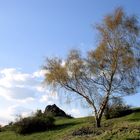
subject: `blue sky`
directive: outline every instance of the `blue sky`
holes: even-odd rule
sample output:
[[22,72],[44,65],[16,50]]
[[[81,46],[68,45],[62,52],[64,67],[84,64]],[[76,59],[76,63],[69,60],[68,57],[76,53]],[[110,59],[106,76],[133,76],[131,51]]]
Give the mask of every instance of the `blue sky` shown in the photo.
[[[0,88],[0,104],[1,102],[0,111],[0,123],[5,123],[10,120],[14,119],[15,114],[25,114],[35,110],[33,109],[44,109],[47,103],[58,103],[63,109],[76,116],[82,116],[86,115],[91,112],[85,110],[87,109],[83,109],[85,113],[82,111],[78,111],[81,110],[80,104],[79,106],[71,105],[69,110],[69,105],[64,105],[58,102],[59,97],[55,94],[52,98],[47,96],[47,92],[50,92],[42,89],[40,84],[43,78],[40,69],[46,57],[58,56],[64,58],[67,54],[69,50],[73,48],[77,48],[81,49],[83,53],[90,49],[95,48],[97,39],[95,30],[93,27],[96,23],[100,23],[104,16],[109,13],[113,11],[117,6],[122,6],[127,13],[131,15],[136,14],[139,19],[140,12],[139,8],[140,4],[140,0],[129,0],[125,1],[119,0],[0,0]],[[127,102],[135,106],[140,106],[140,102],[139,101],[140,95],[135,95],[137,96],[125,98]],[[5,114],[9,117],[4,118]]]

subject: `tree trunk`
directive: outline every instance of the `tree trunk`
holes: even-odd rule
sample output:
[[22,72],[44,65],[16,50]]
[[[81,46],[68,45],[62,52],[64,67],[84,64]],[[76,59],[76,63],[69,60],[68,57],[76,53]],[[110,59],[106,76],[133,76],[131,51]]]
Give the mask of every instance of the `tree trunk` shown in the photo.
[[101,119],[104,111],[108,102],[109,97],[109,93],[108,95],[103,102],[98,113],[95,115],[96,125],[97,128],[101,127]]
[[95,117],[96,125],[97,128],[101,127],[101,119],[97,117]]

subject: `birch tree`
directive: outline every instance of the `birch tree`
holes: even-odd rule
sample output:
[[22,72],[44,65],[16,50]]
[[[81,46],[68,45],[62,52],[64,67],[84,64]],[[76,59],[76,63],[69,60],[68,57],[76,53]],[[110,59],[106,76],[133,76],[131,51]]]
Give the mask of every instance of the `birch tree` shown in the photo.
[[[70,93],[68,94],[74,94],[81,97],[93,108],[95,117],[96,126],[99,127],[101,126],[101,119],[107,104],[110,98],[115,97],[120,97],[136,93],[138,83],[137,74],[137,62],[135,58],[134,50],[138,44],[139,32],[139,27],[137,19],[133,16],[127,16],[121,8],[117,8],[114,12],[115,13],[105,16],[103,22],[97,25],[96,28],[99,34],[99,41],[98,46],[94,49],[89,51],[85,57],[81,55],[80,51],[76,50],[69,51],[69,54],[65,60],[58,58],[48,58],[43,68],[47,71],[45,75],[45,80],[46,84],[55,87],[64,89]],[[65,64],[61,63],[65,62]]]

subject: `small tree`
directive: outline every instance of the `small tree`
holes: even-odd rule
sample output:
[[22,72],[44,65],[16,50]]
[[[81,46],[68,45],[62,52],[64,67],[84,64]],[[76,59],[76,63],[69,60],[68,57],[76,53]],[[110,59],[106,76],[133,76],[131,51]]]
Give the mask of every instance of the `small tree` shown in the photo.
[[71,50],[68,56],[64,61],[58,58],[48,59],[44,67],[46,71],[45,77],[45,81],[48,85],[52,85],[52,87],[61,87],[84,98],[87,102],[93,109],[95,114],[96,126],[100,128],[101,119],[109,99],[114,96],[116,97],[121,96],[128,95],[132,94],[136,92],[136,88],[138,81],[136,75],[136,67],[137,63],[135,59],[134,50],[136,46],[139,35],[139,27],[137,21],[135,17],[127,16],[120,7],[112,14],[105,17],[101,25],[97,25],[97,29],[99,33],[100,37],[99,39],[99,43],[96,49],[89,52],[85,58],[82,57],[80,52],[76,50]]

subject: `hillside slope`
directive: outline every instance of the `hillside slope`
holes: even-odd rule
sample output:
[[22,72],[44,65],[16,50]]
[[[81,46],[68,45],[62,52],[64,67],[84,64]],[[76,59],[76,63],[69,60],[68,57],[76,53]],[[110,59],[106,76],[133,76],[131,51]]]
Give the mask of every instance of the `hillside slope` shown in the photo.
[[[0,132],[0,140],[119,140],[140,140],[140,109],[135,109],[135,112],[131,114],[124,117],[108,120],[103,120],[102,123],[102,128],[98,129],[95,129],[94,126],[94,121],[93,117],[89,117],[73,119],[59,118],[56,119],[56,126],[54,130],[47,132],[36,133],[29,135],[24,136],[18,135],[11,131]],[[85,131],[87,128],[94,131],[90,134],[86,135],[84,135]],[[81,129],[78,131],[76,130]]]

